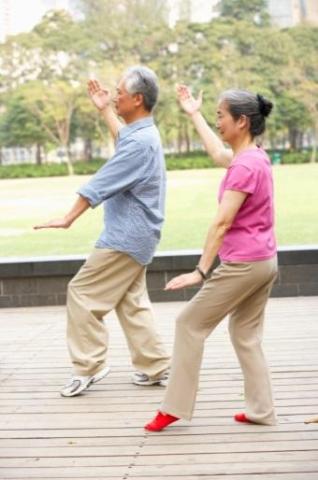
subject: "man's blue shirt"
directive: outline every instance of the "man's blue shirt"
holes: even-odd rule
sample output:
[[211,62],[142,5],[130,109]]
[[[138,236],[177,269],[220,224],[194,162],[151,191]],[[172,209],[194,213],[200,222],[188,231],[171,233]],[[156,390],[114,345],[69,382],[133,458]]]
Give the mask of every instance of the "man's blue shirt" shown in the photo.
[[143,266],[150,262],[160,239],[161,228],[164,220],[164,214],[166,183],[165,162],[159,132],[150,116],[124,126],[119,132],[114,155],[104,166],[99,169],[89,182],[78,190],[79,194],[87,199],[93,208],[103,202],[104,208],[104,229],[96,244],[96,248],[111,248],[128,254]]

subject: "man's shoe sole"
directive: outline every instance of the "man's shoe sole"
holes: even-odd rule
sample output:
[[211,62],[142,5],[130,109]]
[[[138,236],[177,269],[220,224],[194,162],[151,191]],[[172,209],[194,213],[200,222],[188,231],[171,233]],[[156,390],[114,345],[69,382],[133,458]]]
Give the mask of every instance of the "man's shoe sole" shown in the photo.
[[162,386],[164,385],[161,385],[162,380],[158,379],[159,380],[154,380],[146,382],[140,382],[132,380],[132,383],[138,386],[152,386],[157,385]]

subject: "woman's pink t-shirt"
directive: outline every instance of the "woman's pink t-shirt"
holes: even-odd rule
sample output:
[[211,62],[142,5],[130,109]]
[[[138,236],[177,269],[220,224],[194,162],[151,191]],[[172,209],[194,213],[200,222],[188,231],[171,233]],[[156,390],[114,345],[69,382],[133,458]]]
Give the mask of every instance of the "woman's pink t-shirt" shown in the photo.
[[219,201],[221,201],[224,191],[229,190],[244,192],[248,194],[243,204],[237,214],[230,228],[225,235],[223,243],[219,251],[219,256],[222,262],[245,262],[265,260],[273,257],[276,253],[276,243],[273,229],[274,223],[273,192],[273,183],[270,159],[262,148],[256,148],[243,151],[234,158],[220,186]]

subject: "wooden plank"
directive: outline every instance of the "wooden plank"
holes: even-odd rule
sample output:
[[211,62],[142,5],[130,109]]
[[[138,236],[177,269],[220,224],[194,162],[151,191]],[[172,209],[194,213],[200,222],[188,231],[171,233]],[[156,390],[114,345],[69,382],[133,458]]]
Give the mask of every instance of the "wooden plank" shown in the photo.
[[[241,444],[254,443],[287,442],[291,442],[291,450],[293,446],[292,442],[309,441],[318,440],[318,428],[317,430],[305,431],[271,432],[265,432],[261,435],[258,433],[247,433],[249,432],[216,434],[214,433],[174,435],[172,431],[159,435],[152,435],[148,437],[147,446],[178,445],[192,445],[209,444],[211,449],[216,444],[225,444],[239,442]],[[123,445],[136,445],[144,439],[144,435],[139,437],[129,436],[116,437],[112,435],[99,437],[92,432],[92,437],[64,437],[32,438],[32,447],[34,448],[75,447],[99,447]],[[29,438],[6,438],[0,440],[0,448],[2,453],[4,448],[30,448],[30,443]],[[317,441],[314,446],[317,448]]]
[[74,465],[70,467],[60,467],[38,468],[20,468],[14,467],[10,468],[6,468],[1,471],[1,480],[6,480],[18,477],[21,479],[42,479],[54,476],[53,477],[54,479],[75,478],[78,480],[80,478],[86,479],[98,477],[106,478],[113,477],[122,479],[125,475],[129,467],[127,466],[114,466],[106,467],[108,466],[98,467],[78,467]]
[[[226,474],[226,479],[224,475],[220,475],[208,474],[203,476],[201,475],[189,475],[179,472],[179,475],[155,476],[138,476],[132,475],[121,477],[106,476],[100,477],[94,476],[86,477],[95,480],[116,480],[124,478],[128,479],[130,477],[134,478],[134,480],[146,480],[150,478],[153,480],[174,480],[178,479],[183,480],[200,480],[205,479],[210,480],[317,480],[317,476],[316,472],[312,473],[308,472],[304,473],[290,473],[286,474],[278,473],[276,474],[266,473],[266,478],[264,478],[264,474],[230,475]],[[64,478],[68,478],[68,480],[78,480],[78,477],[53,477],[43,477],[47,480],[55,480]],[[15,478],[9,478],[12,480],[22,480],[23,477]]]
[[180,467],[188,475],[226,475],[233,474],[237,475],[262,473],[265,480],[268,478],[263,474],[273,473],[301,473],[304,475],[303,480],[306,480],[308,472],[317,474],[318,468],[318,461],[292,462],[278,462],[248,463],[239,463],[239,462],[224,464],[201,464],[197,465],[187,464],[185,468],[184,463],[176,465],[165,465],[167,464],[142,466],[134,465],[128,478],[133,478],[143,476],[147,478],[159,475],[174,475],[178,477],[180,473]]
[[[251,462],[256,452],[272,452],[276,453],[281,452],[287,453],[294,452],[298,454],[304,450],[314,452],[314,459],[318,458],[318,444],[317,440],[285,441],[272,441],[252,443],[253,442],[240,442],[238,443],[228,442],[224,444],[210,443],[194,443],[192,439],[192,444],[182,445],[157,445],[143,445],[142,450],[143,457],[148,456],[158,456],[162,455],[166,456],[187,455],[198,455],[209,454],[214,455],[218,453],[222,454],[243,453],[251,453]],[[32,446],[20,448],[16,446],[12,447],[1,447],[0,459],[23,458],[31,458],[35,457],[43,459],[52,457],[54,458],[59,457],[63,458],[70,457],[113,457],[118,456],[122,457],[127,456],[132,457],[139,446],[138,444],[131,446],[121,445],[119,450],[118,445],[105,445],[101,446],[91,445],[90,447],[73,444],[60,447],[55,446],[53,447]]]
[[[189,435],[222,434],[226,434],[230,435],[242,433],[255,433],[261,437],[269,433],[318,431],[318,426],[315,424],[293,423],[289,423],[273,426],[263,427],[256,425],[243,425],[235,423],[219,425],[211,424],[207,425],[206,422],[202,425],[194,422],[190,425],[179,426],[175,425],[160,434],[159,438],[172,435]],[[77,438],[90,436],[97,437],[111,436],[118,437],[142,436],[143,430],[140,426],[128,428],[108,428],[95,426],[94,428],[77,428],[73,425],[70,429],[65,428],[41,429],[37,428],[33,429],[6,429],[0,430],[0,438],[4,439],[9,438],[26,438],[30,439],[35,438]]]
[[[182,465],[186,467],[191,466],[213,465],[220,464],[226,467],[234,463],[245,464],[250,466],[261,465],[285,463],[296,464],[306,464],[318,467],[318,460],[317,451],[305,451],[303,452],[238,452],[234,455],[231,453],[217,453],[176,455],[144,455],[136,457],[134,461],[135,466],[153,467],[162,465],[167,466]],[[92,456],[68,457],[58,457],[54,458],[46,457],[19,458],[0,458],[0,468],[22,468],[20,469],[34,468],[83,467],[99,467],[126,466],[130,464],[131,456],[106,456],[100,457]]]

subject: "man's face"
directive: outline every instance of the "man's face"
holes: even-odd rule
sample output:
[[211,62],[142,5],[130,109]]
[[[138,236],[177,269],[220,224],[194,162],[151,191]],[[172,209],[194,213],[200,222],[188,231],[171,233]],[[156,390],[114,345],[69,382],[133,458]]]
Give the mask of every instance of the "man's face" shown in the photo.
[[139,102],[137,100],[137,95],[128,93],[125,87],[125,82],[123,78],[118,84],[116,91],[116,95],[114,99],[114,103],[116,110],[117,114],[124,119],[128,119],[133,116],[137,108]]

